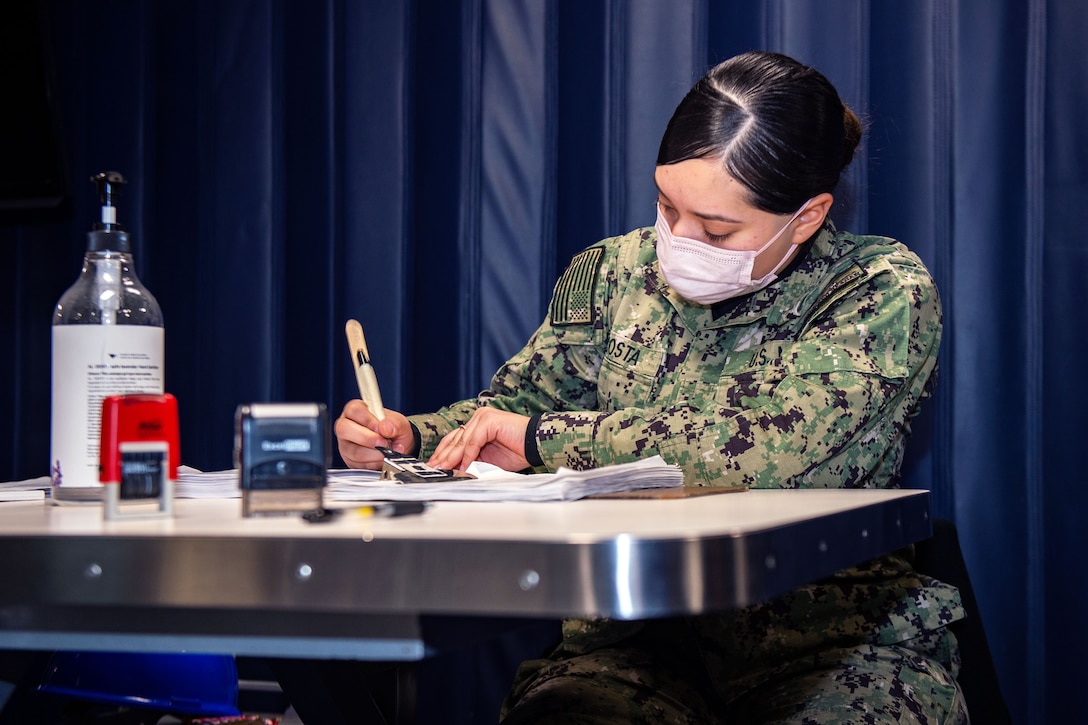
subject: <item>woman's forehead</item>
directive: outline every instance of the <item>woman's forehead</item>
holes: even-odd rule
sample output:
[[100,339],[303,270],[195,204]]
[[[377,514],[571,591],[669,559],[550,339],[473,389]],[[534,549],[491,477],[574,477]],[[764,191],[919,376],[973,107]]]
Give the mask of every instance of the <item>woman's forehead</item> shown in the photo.
[[654,180],[660,194],[667,200],[676,204],[682,204],[698,215],[707,218],[720,218],[725,221],[735,221],[738,214],[754,209],[749,202],[749,191],[745,186],[729,175],[719,159],[690,159],[678,163],[658,166],[655,170]]

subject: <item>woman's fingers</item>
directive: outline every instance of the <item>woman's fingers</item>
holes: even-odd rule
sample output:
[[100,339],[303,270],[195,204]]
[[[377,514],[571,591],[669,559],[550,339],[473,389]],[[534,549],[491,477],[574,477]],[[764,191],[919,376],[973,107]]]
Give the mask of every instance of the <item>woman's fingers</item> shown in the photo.
[[345,463],[351,468],[381,468],[383,456],[377,447],[391,447],[400,452],[408,452],[412,447],[414,439],[409,421],[402,414],[386,409],[384,419],[379,420],[361,400],[352,400],[346,405],[334,425],[339,451]]
[[470,420],[444,437],[437,447],[429,462],[434,467],[449,469],[464,470],[473,462],[479,460],[510,470],[520,470],[528,466],[524,453],[524,439],[529,417],[485,407],[477,409]]

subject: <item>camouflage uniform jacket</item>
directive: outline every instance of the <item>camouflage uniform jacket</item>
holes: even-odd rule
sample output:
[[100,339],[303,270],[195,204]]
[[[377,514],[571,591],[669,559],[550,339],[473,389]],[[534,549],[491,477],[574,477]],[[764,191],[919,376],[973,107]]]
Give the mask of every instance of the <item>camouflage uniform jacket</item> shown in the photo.
[[810,248],[782,279],[752,295],[712,307],[689,304],[669,289],[658,269],[652,228],[601,242],[578,255],[557,284],[548,317],[523,350],[498,370],[488,391],[432,415],[412,417],[422,435],[422,454],[427,456],[439,440],[483,404],[540,417],[535,439],[541,458],[549,471],[561,466],[580,469],[628,461],[656,454],[683,468],[687,484],[768,487],[886,487],[896,485],[910,419],[933,377],[941,331],[939,299],[930,275],[915,255],[889,239],[836,233],[830,223],[808,243]]
[[[754,294],[710,306],[692,305],[670,290],[659,271],[652,227],[602,241],[577,255],[556,285],[548,317],[525,346],[496,373],[487,391],[431,415],[411,417],[421,434],[421,455],[427,456],[439,440],[483,404],[538,417],[535,438],[540,460],[549,471],[561,466],[579,469],[623,462],[657,454],[683,468],[687,485],[748,485],[752,487],[896,487],[910,420],[933,383],[941,331],[940,303],[934,282],[919,258],[893,239],[837,232],[829,221],[775,282]],[[836,622],[866,639],[899,641],[962,617],[957,590],[918,576],[901,557],[886,557],[868,567],[842,573],[852,584],[829,592],[795,591],[819,611],[837,610]],[[777,622],[780,632],[795,626],[827,632],[828,622],[814,622],[810,606],[799,606],[797,623]],[[746,627],[733,620],[728,638]],[[873,584],[895,585],[874,595]],[[782,643],[748,644],[776,650]]]

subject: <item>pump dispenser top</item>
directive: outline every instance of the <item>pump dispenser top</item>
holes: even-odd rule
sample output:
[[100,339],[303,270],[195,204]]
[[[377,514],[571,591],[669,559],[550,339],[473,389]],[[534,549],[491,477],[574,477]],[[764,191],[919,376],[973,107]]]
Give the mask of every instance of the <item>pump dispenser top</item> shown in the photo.
[[117,208],[114,202],[120,195],[120,187],[127,183],[120,173],[113,171],[106,171],[92,176],[91,181],[96,185],[100,206],[100,220],[94,224],[92,229],[88,234],[88,249],[92,251],[107,250],[122,252],[130,252],[129,236],[122,225],[117,222]]

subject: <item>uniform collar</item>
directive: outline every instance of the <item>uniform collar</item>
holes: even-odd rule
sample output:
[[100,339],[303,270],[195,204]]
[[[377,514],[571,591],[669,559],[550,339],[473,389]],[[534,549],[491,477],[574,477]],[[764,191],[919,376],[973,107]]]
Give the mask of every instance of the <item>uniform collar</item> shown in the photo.
[[837,231],[829,218],[817,233],[802,245],[801,250],[773,283],[753,293],[707,306],[694,305],[680,297],[676,292],[666,287],[663,292],[689,325],[696,328],[711,328],[752,323],[762,318],[770,325],[778,325],[784,318],[804,312],[806,298],[818,293],[817,282],[827,268],[830,258],[834,256],[834,239]]

